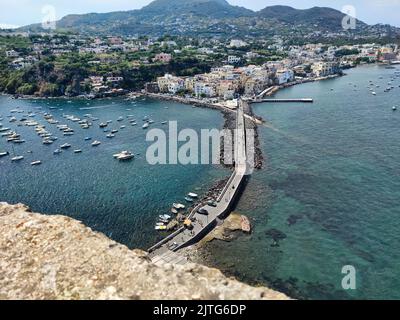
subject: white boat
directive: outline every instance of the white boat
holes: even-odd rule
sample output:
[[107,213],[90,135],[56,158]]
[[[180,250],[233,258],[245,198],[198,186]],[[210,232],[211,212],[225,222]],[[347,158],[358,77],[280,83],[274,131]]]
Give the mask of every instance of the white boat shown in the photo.
[[121,153],[113,155],[115,156],[113,157],[117,159],[117,160],[124,161],[129,160],[134,158],[134,154],[132,152],[126,151],[122,151]]
[[62,152],[62,150],[58,149],[57,149],[52,153],[56,155],[63,153]]
[[76,150],[74,150],[74,153],[78,154],[76,153],[82,153],[82,150],[78,149]]
[[101,143],[101,142],[96,140],[96,142],[95,140],[92,144],[93,147],[99,146]]
[[46,140],[43,140],[43,144],[45,145],[49,145],[53,143],[53,141],[48,139],[44,139]]
[[11,157],[11,161],[15,162],[23,160],[25,158],[22,156],[16,156],[12,158]]
[[160,215],[159,217],[162,219],[166,220],[170,220],[172,217],[168,215],[164,214],[166,215]]
[[0,155],[0,157],[3,157],[9,155],[9,152],[1,152]]
[[198,198],[198,195],[194,193],[190,193],[189,192],[188,197],[193,198]]
[[149,123],[145,123],[142,128],[145,129],[149,128],[150,124]]
[[376,96],[376,92],[372,92],[372,95]]
[[62,149],[67,149],[71,147],[71,145],[67,143],[64,144],[59,147]]
[[174,202],[173,207],[178,210],[182,210],[186,208],[186,206],[182,204],[176,203],[175,204]]
[[34,161],[30,163],[32,164],[30,165],[35,166],[40,165],[43,163],[40,161]]
[[110,139],[115,137],[115,135],[111,133],[105,136]]
[[155,230],[159,231],[163,231],[167,230],[167,228],[164,224],[163,226],[157,226],[156,225]]
[[396,111],[397,109],[396,105],[395,107],[394,105],[392,108],[393,111]]

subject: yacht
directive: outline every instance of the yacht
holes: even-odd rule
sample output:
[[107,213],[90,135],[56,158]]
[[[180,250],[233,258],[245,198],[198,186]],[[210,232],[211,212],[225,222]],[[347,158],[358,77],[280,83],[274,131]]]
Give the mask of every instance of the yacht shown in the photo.
[[99,146],[101,143],[101,142],[96,140],[96,142],[95,140],[92,144],[93,147]]
[[108,123],[100,123],[99,126],[101,128],[106,128],[108,125]]
[[132,152],[126,151],[122,151],[121,153],[117,154],[114,155],[114,159],[115,158],[118,160],[123,161],[130,160],[134,158],[134,154]]

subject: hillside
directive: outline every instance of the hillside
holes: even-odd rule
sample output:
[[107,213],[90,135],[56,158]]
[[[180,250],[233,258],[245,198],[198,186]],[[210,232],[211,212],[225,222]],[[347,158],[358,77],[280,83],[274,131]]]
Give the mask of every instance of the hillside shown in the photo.
[[131,250],[86,227],[78,221],[62,216],[47,216],[29,212],[23,205],[11,206],[0,202],[0,300],[20,299],[45,300],[61,299],[72,300],[114,300],[125,299],[154,300],[193,299],[199,300],[236,299],[261,299],[288,300],[285,295],[266,288],[254,288],[223,276],[220,271],[194,264],[183,266],[166,265],[158,266],[151,263],[146,253],[138,250]]
[[[301,10],[286,6],[271,6],[257,12],[241,7],[231,5],[225,0],[156,0],[139,10],[98,14],[94,13],[79,15],[68,15],[57,22],[57,29],[87,34],[120,35],[143,35],[158,36],[167,34],[171,35],[206,36],[223,36],[227,37],[240,36],[252,36],[256,37],[272,35],[281,35],[302,36],[307,33],[320,32],[343,32],[342,21],[345,15],[338,10],[322,7],[315,7],[305,10]],[[368,35],[372,29],[366,24],[358,20],[357,29],[350,32],[354,34]],[[42,31],[41,25],[37,24],[21,28],[22,31]]]

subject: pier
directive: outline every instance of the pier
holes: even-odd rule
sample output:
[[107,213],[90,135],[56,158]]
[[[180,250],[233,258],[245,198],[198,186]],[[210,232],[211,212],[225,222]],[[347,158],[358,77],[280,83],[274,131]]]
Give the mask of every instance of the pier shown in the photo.
[[298,99],[257,99],[249,100],[249,102],[254,103],[312,103],[315,101],[311,98],[302,98]]
[[[149,249],[150,257],[154,263],[166,263],[185,264],[187,260],[176,252],[182,249],[195,244],[199,241],[217,226],[226,216],[230,214],[232,207],[235,202],[241,195],[241,186],[247,173],[248,168],[246,144],[245,116],[244,111],[244,106],[247,102],[240,100],[237,112],[237,121],[234,147],[235,149],[235,169],[218,198],[216,200],[216,207],[211,206],[201,203],[189,214],[188,218],[192,223],[191,228],[182,227],[166,238]],[[199,209],[205,210],[209,215],[203,215],[198,212]]]

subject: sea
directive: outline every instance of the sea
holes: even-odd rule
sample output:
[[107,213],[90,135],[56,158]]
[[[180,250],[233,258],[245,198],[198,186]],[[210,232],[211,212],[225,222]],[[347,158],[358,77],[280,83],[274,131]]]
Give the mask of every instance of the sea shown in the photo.
[[[206,248],[212,252],[212,265],[248,283],[265,285],[281,291],[296,299],[400,299],[400,112],[391,110],[395,105],[400,111],[400,84],[399,69],[387,69],[381,66],[363,66],[346,71],[346,76],[329,80],[304,84],[282,90],[276,94],[275,98],[314,98],[314,104],[290,103],[267,103],[254,105],[254,111],[266,120],[265,125],[259,128],[260,137],[265,160],[264,168],[254,173],[235,211],[251,217],[254,227],[252,236],[241,236],[230,243],[215,241]],[[351,266],[355,289],[344,290],[342,283],[347,274],[346,266]],[[384,89],[394,86],[388,93]]]
[[[275,98],[313,98],[315,103],[268,103],[253,105],[254,112],[267,120],[259,129],[260,141],[265,160],[263,169],[253,172],[235,211],[250,217],[254,228],[251,235],[237,234],[232,242],[213,241],[205,247],[210,256],[206,263],[251,285],[264,285],[283,292],[296,299],[400,299],[400,163],[400,83],[399,70],[373,65],[347,70],[344,77],[299,85],[279,91]],[[12,163],[9,157],[0,158],[0,201],[26,204],[38,213],[67,215],[84,222],[88,226],[131,248],[147,248],[165,235],[153,230],[158,215],[168,213],[173,202],[184,203],[186,194],[191,191],[202,195],[219,180],[229,176],[229,170],[217,165],[150,165],[146,160],[146,151],[151,143],[146,141],[147,130],[141,129],[145,115],[156,121],[151,127],[168,131],[168,127],[161,124],[165,121],[177,120],[179,128],[192,128],[198,132],[202,129],[223,128],[223,117],[218,111],[145,98],[132,101],[112,99],[90,101],[57,99],[41,100],[15,100],[3,95],[0,99],[0,122],[21,134],[26,143],[12,147],[4,138],[0,138],[0,150],[26,157],[22,162]],[[46,125],[47,129],[59,138],[53,145],[45,146],[32,128],[8,122],[10,111],[17,108],[37,113],[34,120]],[[43,120],[43,112],[51,113],[55,119],[75,129],[73,137],[63,137],[57,129]],[[83,118],[87,114],[100,119],[89,129],[85,130],[64,118],[65,114]],[[112,155],[123,150],[133,151],[137,157],[131,162],[117,162]],[[108,128],[119,130],[114,139],[107,139],[97,123],[112,120]],[[343,287],[346,267],[351,266],[354,288]],[[52,152],[66,141],[73,147],[58,156]],[[133,115],[139,125],[130,126],[128,115]],[[42,165],[33,168],[29,162],[41,159]],[[95,139],[103,143],[97,147],[90,146]],[[82,149],[82,154],[74,154],[73,149]],[[84,141],[88,135],[93,141]]]

